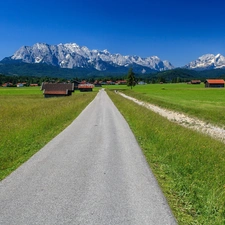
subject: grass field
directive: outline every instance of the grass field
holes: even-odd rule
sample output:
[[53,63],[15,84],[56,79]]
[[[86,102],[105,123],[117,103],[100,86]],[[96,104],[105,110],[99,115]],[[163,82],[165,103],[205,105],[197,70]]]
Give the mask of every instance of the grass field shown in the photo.
[[120,90],[126,94],[135,98],[166,108],[185,113],[194,117],[197,117],[203,120],[220,126],[225,127],[225,88],[205,88],[204,84],[198,85],[189,85],[185,83],[180,84],[159,84],[139,85],[135,86],[132,90],[124,85],[117,85],[107,86],[107,88],[112,89],[116,89]]
[[[204,135],[182,127],[165,119],[158,115],[108,90],[109,95],[128,122],[136,137],[150,166],[154,173],[180,225],[195,224],[218,225],[225,224],[225,145]],[[1,125],[0,132],[0,180],[6,176],[29,158],[49,141],[70,124],[96,95],[98,88],[92,93],[85,93],[75,92],[71,97],[45,99],[39,88],[0,88],[0,121]],[[141,100],[186,113],[216,124],[224,124],[225,89],[205,89],[203,85],[171,84],[153,84],[133,87],[133,90],[123,85],[103,86],[108,89],[116,89]]]
[[56,98],[44,98],[42,92],[39,87],[33,87],[31,88],[26,87],[22,88],[0,88],[0,125],[1,123],[0,132],[0,180],[2,179],[14,170],[20,165],[28,159],[54,137],[70,124],[96,95],[97,91],[90,93],[85,93],[75,92],[72,96]]
[[[225,145],[218,141],[214,140],[209,137],[173,123],[155,113],[124,98],[108,90],[109,95],[125,118],[129,124],[136,137],[145,155],[147,160],[166,196],[174,214],[180,224],[184,225],[189,224],[197,224],[218,225],[225,224]],[[224,101],[221,96],[224,96],[224,90],[220,89],[214,89],[206,90],[202,87],[199,87],[180,84],[166,85],[149,85],[136,87],[131,91],[125,88],[123,92],[134,97],[169,108],[175,109],[181,111],[200,117],[207,100],[207,106],[205,112],[209,114],[208,110],[214,114],[210,117],[212,121],[217,116],[221,115],[214,115],[224,107],[222,104]],[[198,102],[195,110],[199,112],[198,114],[188,111],[189,108],[195,108],[194,102]],[[215,102],[215,111],[211,109]]]

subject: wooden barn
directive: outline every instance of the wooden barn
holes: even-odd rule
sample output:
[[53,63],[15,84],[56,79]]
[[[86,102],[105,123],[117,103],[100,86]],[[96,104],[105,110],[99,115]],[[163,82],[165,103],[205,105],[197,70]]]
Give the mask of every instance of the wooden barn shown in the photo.
[[223,88],[224,86],[225,81],[222,79],[208,79],[203,83],[205,83],[205,87],[208,88],[208,87],[217,88]]
[[41,88],[45,97],[53,97],[68,96],[72,95],[72,92],[74,92],[74,83],[42,83]]
[[79,83],[78,88],[80,91],[81,92],[89,92],[93,91],[94,85],[92,84],[80,84]]
[[201,84],[201,80],[191,80],[191,84]]

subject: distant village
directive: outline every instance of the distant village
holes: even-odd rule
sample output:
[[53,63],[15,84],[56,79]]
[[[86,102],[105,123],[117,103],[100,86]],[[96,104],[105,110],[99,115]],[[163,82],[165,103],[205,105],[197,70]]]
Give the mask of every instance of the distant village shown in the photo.
[[[68,80],[63,82],[61,81],[56,81],[42,82],[41,86],[44,82],[45,83],[74,83],[76,89],[77,88],[79,84],[81,88],[82,85],[93,85],[93,87],[101,87],[103,85],[126,85],[127,83],[127,81],[125,80],[120,80],[114,81],[110,80],[106,81],[99,81],[97,80],[93,82],[85,81],[87,80],[77,81],[72,81]],[[4,82],[6,83],[2,84],[2,87],[24,87],[28,86],[33,87],[40,86],[38,83],[33,83],[29,84],[25,82],[21,82],[14,84],[10,82]],[[140,84],[145,84],[142,80],[141,82],[137,82]]]
[[[94,87],[101,87],[104,85],[127,85],[127,81],[125,80],[120,80],[114,81],[110,80],[106,81],[99,81],[97,80],[92,83],[85,80],[81,81],[77,81],[57,82],[43,82],[40,86],[40,90],[43,91],[43,94],[45,98],[53,97],[66,96],[70,96],[76,90],[80,91],[81,92],[92,92]],[[205,79],[207,80],[203,83],[205,84],[205,88],[224,88],[225,81],[222,79]],[[9,82],[5,82],[7,83],[2,84],[2,87],[26,87],[24,86],[36,87],[40,85],[37,83],[32,83],[28,85],[25,82],[21,83],[14,84]],[[201,80],[192,80],[189,82],[187,82],[187,84],[198,85],[202,83]],[[138,84],[136,85],[144,85],[147,84],[143,81],[140,81],[136,83]],[[164,82],[160,82],[161,85]]]

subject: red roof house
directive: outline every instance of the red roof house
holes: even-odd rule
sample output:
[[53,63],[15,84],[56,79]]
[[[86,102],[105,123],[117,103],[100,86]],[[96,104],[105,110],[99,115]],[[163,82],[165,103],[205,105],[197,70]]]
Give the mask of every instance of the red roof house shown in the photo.
[[205,87],[214,87],[219,88],[224,87],[224,85],[225,81],[222,79],[207,79],[205,82]]

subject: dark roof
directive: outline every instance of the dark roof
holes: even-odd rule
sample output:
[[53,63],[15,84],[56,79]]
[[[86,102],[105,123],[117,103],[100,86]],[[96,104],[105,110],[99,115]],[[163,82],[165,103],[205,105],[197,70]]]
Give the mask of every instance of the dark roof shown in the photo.
[[43,94],[46,95],[71,95],[71,92],[75,91],[74,90],[74,83],[42,83],[41,90],[43,90]]
[[42,83],[41,90],[50,91],[66,91],[64,90],[74,91],[74,83]]
[[71,83],[77,84],[80,84],[81,82],[75,80]]

